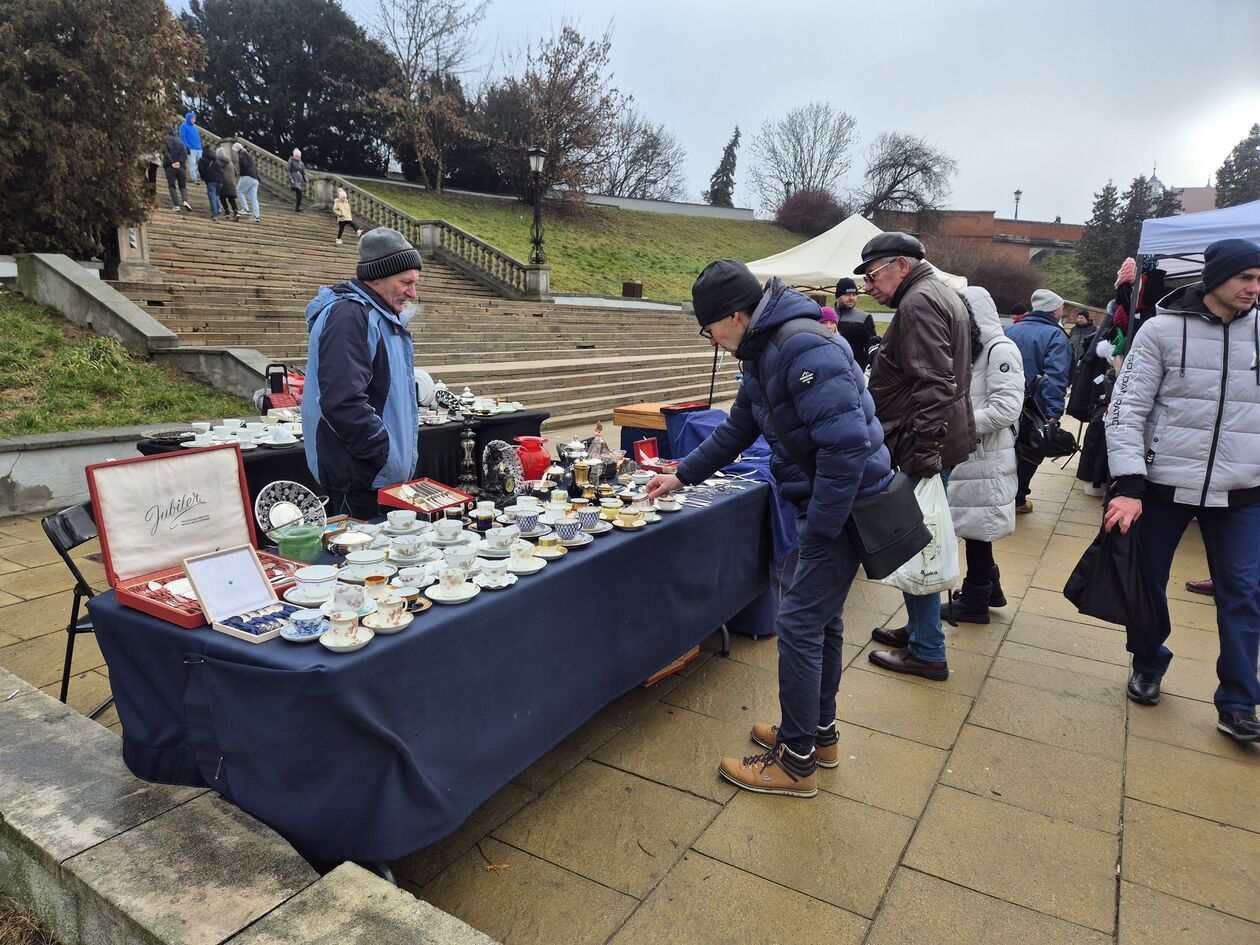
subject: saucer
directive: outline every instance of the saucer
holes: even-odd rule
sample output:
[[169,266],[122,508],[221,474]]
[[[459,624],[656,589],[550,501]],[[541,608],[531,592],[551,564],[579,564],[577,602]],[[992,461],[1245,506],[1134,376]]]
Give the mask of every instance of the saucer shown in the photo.
[[387,620],[380,612],[363,618],[362,625],[377,633],[390,634],[399,632],[411,623],[414,618],[412,613],[402,610],[393,615],[393,620]]
[[655,512],[645,512],[642,517],[641,521],[649,524],[661,521],[660,515]]
[[449,547],[461,543],[480,540],[476,534],[468,531],[461,531],[452,539],[441,539],[435,531],[430,541],[435,547]]
[[553,529],[548,525],[540,524],[540,528],[533,530],[519,532],[519,537],[528,539],[531,538],[537,538],[552,533]]
[[327,595],[315,597],[308,597],[300,593],[300,588],[295,586],[285,591],[283,595],[285,601],[302,606],[317,606],[322,603],[331,599],[332,591],[331,584],[329,588]]
[[[361,618],[376,611],[377,607],[376,600],[365,600],[364,606],[358,610],[357,616]],[[333,610],[333,601],[330,599],[318,607],[324,614],[331,617]]]
[[238,442],[237,444],[239,449],[243,451],[247,451],[257,449],[258,447],[256,443]]
[[503,589],[512,586],[518,580],[516,574],[504,574],[502,582],[491,582],[486,574],[479,574],[473,579],[475,584],[479,587],[488,590],[494,590]]
[[475,584],[464,583],[449,594],[439,584],[426,589],[425,593],[428,598],[435,602],[449,604],[458,604],[468,601],[480,593],[481,588]]
[[623,524],[619,519],[611,523],[615,527],[624,530],[635,530],[646,526],[647,522],[641,518],[632,525]]
[[566,554],[568,549],[563,546],[554,546],[546,547],[540,546],[535,548],[534,553],[535,557],[547,559],[559,558]]
[[361,627],[355,629],[353,640],[349,634],[342,634],[330,630],[319,637],[320,642],[331,651],[340,653],[356,651],[364,646],[374,638],[374,634],[372,630]]
[[536,551],[535,556],[528,565],[522,566],[516,565],[509,561],[507,568],[509,572],[514,575],[528,575],[536,573],[546,566],[546,560],[539,558]]
[[338,573],[338,579],[344,582],[358,584],[364,584],[367,577],[375,576],[391,577],[399,571],[397,567],[387,564],[374,564],[370,565],[347,566],[342,568]]
[[[560,543],[562,547],[569,548],[581,547],[593,542],[594,536],[590,533],[580,532],[574,539],[567,541],[561,539]],[[537,554],[537,548],[535,553]]]
[[597,525],[591,528],[583,528],[579,530],[584,533],[594,535],[606,533],[612,529],[613,525],[612,521],[601,520]]
[[488,541],[479,539],[473,547],[479,555],[489,558],[502,558],[509,557],[511,553],[510,546],[506,548],[496,548],[490,545]]
[[419,555],[407,557],[391,552],[389,554],[388,559],[391,564],[395,564],[401,567],[419,566],[437,559],[442,556],[434,549],[430,548],[426,548]]
[[684,504],[681,500],[676,507],[670,508],[661,506],[658,501],[653,505],[657,513],[674,513],[682,510]]
[[418,599],[420,587],[411,585],[389,585],[388,592],[401,598],[410,605]]
[[330,629],[330,622],[326,619],[321,621],[316,630],[308,633],[299,632],[291,622],[287,622],[281,627],[280,636],[290,642],[310,642],[318,638]]
[[387,535],[396,537],[414,534],[432,527],[429,523],[416,520],[410,527],[399,529],[392,526],[386,522],[382,528],[381,533]]

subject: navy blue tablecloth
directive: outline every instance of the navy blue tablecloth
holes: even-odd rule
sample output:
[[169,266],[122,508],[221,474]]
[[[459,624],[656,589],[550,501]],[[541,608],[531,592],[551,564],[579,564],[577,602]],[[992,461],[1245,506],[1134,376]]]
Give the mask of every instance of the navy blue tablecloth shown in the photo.
[[210,786],[282,834],[304,855],[314,860],[392,860],[429,845],[453,832],[472,811],[606,704],[694,645],[765,592],[769,583],[768,488],[758,485],[718,497],[711,507],[686,509],[633,533],[614,531],[500,592],[484,591],[468,605],[432,607],[399,635],[381,636],[355,654],[331,654],[317,643],[293,644],[277,639],[256,645],[203,627],[188,631],[118,604],[111,591],[88,604],[124,728],[124,762],[146,781]]

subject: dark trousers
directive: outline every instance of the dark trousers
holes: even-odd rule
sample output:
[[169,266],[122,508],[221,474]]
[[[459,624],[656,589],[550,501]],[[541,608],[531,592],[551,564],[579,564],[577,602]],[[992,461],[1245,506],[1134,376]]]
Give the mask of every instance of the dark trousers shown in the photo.
[[1171,632],[1166,593],[1174,553],[1191,519],[1198,518],[1215,590],[1220,651],[1216,667],[1219,683],[1214,699],[1218,710],[1253,712],[1260,701],[1260,681],[1257,677],[1257,662],[1260,651],[1260,554],[1260,505],[1204,508],[1148,497],[1143,500],[1143,512],[1136,525],[1143,574],[1156,603],[1160,621],[1155,627],[1127,628],[1127,650],[1133,654],[1133,671],[1162,677],[1174,655],[1164,644]]
[[1030,489],[1030,484],[1040,462],[1033,463],[1019,456],[1017,460],[1017,491],[1015,499],[1016,505],[1020,505],[1027,499]]
[[210,205],[210,210],[212,219],[217,219],[219,212],[219,190],[220,184],[206,181],[207,194]]
[[301,207],[303,191],[299,188],[292,188],[295,194],[295,211],[300,211]]
[[352,227],[355,225],[350,221],[338,221],[337,239],[342,239],[344,231],[347,227]]
[[172,208],[179,208],[182,203],[187,203],[187,183],[184,167],[177,168],[165,167],[165,175],[168,186]]
[[965,542],[966,572],[966,580],[973,584],[989,584],[994,563],[992,548],[992,543],[967,538]]
[[346,515],[358,519],[368,520],[378,517],[381,513],[377,498],[377,489],[359,489],[342,492],[331,489],[325,489],[329,499],[327,507],[329,516]]
[[[805,756],[813,750],[818,726],[828,726],[836,717],[836,699],[842,668],[843,622],[841,612],[859,564],[858,554],[846,532],[832,541],[807,542],[800,547],[793,582],[780,604],[777,625],[779,658],[780,738],[792,751]],[[797,518],[798,534],[805,525],[804,517]]]
[[235,216],[239,216],[239,212],[237,208],[236,198],[233,196],[228,196],[220,194],[220,202],[225,213],[229,213]]

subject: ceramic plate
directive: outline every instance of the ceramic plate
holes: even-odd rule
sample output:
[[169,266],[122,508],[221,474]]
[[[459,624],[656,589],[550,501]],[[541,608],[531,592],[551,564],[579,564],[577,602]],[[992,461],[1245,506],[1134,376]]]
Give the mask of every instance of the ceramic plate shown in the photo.
[[613,525],[611,521],[601,520],[596,526],[588,529],[581,529],[582,532],[593,535],[602,534],[606,533],[612,529]]
[[473,546],[478,555],[488,558],[502,558],[510,556],[510,547],[501,549],[492,547],[487,541],[481,540]]
[[480,540],[479,536],[472,532],[466,531],[462,531],[453,539],[443,539],[438,537],[435,532],[430,540],[435,547],[448,547],[461,543]]
[[416,521],[409,527],[400,529],[387,524],[382,527],[381,532],[382,534],[396,537],[415,534],[433,527],[427,522]]
[[[367,600],[362,608],[359,609],[358,616],[362,617],[375,612],[377,608],[375,600]],[[320,605],[319,609],[326,615],[331,616],[333,612],[333,601],[330,599]]]
[[540,528],[530,531],[521,531],[518,537],[528,539],[541,537],[552,533],[553,529],[547,525],[540,525]]
[[508,573],[503,576],[502,583],[494,583],[484,574],[478,574],[473,580],[478,587],[488,590],[497,590],[509,587],[516,583],[518,577],[514,574]]
[[285,591],[283,595],[284,599],[290,603],[305,606],[315,607],[330,599],[332,591],[330,584],[327,595],[314,597],[308,597],[300,593],[300,588],[296,586]]
[[646,522],[641,519],[632,525],[624,524],[619,520],[613,522],[614,527],[624,530],[634,530],[645,527]]
[[398,568],[388,564],[374,564],[370,565],[352,565],[341,568],[337,576],[339,580],[349,583],[360,584],[365,583],[367,577],[376,576],[391,577],[397,573]]
[[322,620],[315,631],[308,633],[303,633],[297,630],[291,622],[286,622],[281,629],[280,636],[290,642],[312,642],[329,630],[331,625],[328,620]]
[[269,484],[260,491],[254,505],[255,515],[265,532],[290,524],[324,525],[326,521],[325,501],[300,483],[284,480],[280,480]]
[[546,559],[558,558],[566,554],[568,549],[562,546],[552,546],[546,547],[540,546],[534,549],[534,556]]
[[403,610],[387,619],[380,613],[370,615],[364,618],[362,622],[363,626],[368,628],[376,633],[387,634],[397,633],[409,625],[414,618],[412,613]]
[[481,588],[474,584],[466,583],[459,587],[451,594],[447,594],[439,584],[426,589],[425,593],[428,598],[435,602],[449,604],[459,604],[470,600],[480,593]]
[[661,506],[658,501],[654,506],[657,512],[662,513],[672,513],[681,511],[683,504],[681,500],[678,506],[671,508]]
[[419,594],[419,587],[411,585],[390,585],[388,589],[389,593],[399,597],[409,604],[417,599]]
[[659,514],[652,512],[646,512],[642,517],[642,521],[649,524],[661,521]]
[[523,566],[517,565],[512,562],[508,562],[508,571],[514,575],[528,575],[536,573],[546,566],[546,560],[539,558],[535,553],[535,556],[528,565]]
[[352,652],[360,649],[373,639],[375,635],[372,630],[358,627],[353,635],[337,633],[331,630],[319,637],[320,643],[333,652]]
[[594,538],[592,534],[580,532],[575,538],[569,541],[565,541],[561,538],[561,545],[566,548],[582,547],[592,542]]

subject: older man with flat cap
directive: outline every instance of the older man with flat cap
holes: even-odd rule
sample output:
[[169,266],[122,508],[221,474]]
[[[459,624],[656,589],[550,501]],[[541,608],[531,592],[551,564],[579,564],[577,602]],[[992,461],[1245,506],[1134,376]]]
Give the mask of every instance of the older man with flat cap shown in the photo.
[[818,322],[819,306],[773,278],[764,289],[744,263],[721,259],[707,266],[691,289],[701,336],[741,359],[744,375],[728,419],[681,462],[676,475],[658,476],[649,483],[648,494],[654,497],[709,477],[764,435],[773,452],[771,466],[780,496],[796,507],[799,554],[793,582],[780,605],[778,622],[780,721],[755,723],[749,737],[766,752],[720,762],[719,774],[744,790],[808,798],[817,793],[816,768],[839,766],[835,702],[841,673],[843,633],[842,609],[859,563],[858,552],[845,529],[854,501],[881,492],[892,479],[890,460],[862,374],[847,348]]
[[[938,475],[947,483],[951,469],[970,455],[977,439],[969,392],[971,376],[970,321],[959,295],[945,285],[924,260],[925,250],[919,241],[906,233],[888,232],[875,237],[865,245],[856,273],[863,276],[867,292],[879,302],[896,310],[871,367],[870,390],[895,465],[916,481]],[[885,669],[943,682],[949,674],[938,595],[904,595],[908,618],[905,628],[873,630],[872,639],[891,648],[870,652],[869,660]]]

